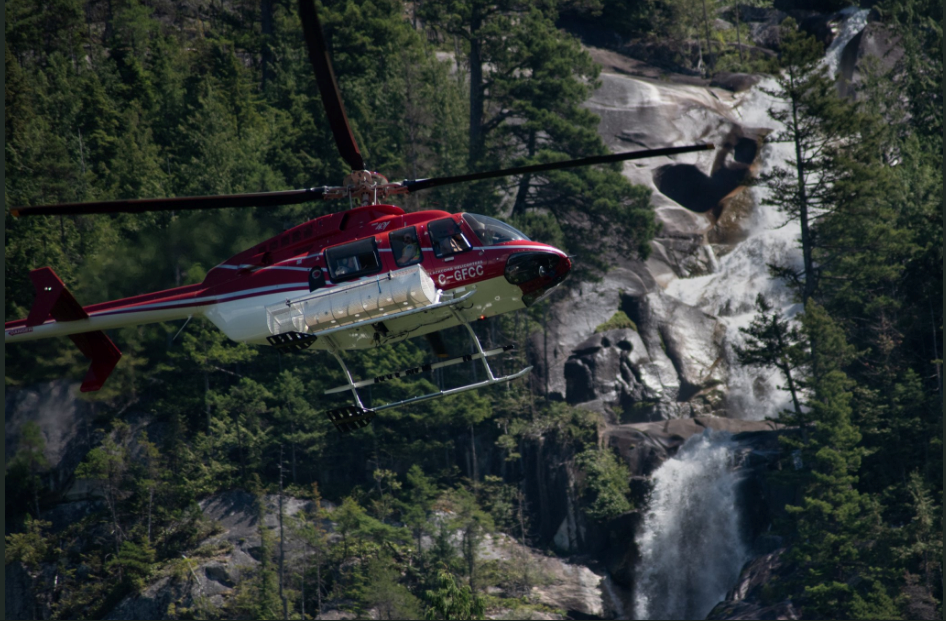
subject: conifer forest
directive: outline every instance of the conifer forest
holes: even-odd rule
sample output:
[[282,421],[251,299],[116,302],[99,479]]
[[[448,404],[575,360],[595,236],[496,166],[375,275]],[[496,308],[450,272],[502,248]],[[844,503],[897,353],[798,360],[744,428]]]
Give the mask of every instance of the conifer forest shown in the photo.
[[[533,365],[524,379],[380,412],[369,426],[341,434],[323,414],[344,400],[324,392],[348,381],[329,352],[290,352],[233,342],[204,317],[109,330],[123,356],[101,391],[77,391],[90,363],[68,337],[6,344],[5,566],[7,619],[478,619],[651,618],[940,619],[943,611],[943,190],[942,3],[929,0],[807,0],[318,0],[319,17],[348,118],[368,167],[393,180],[447,176],[640,149],[718,142],[706,159],[663,159],[645,184],[635,161],[444,186],[387,200],[409,212],[431,209],[491,215],[572,256],[572,274],[547,300],[473,325],[484,347],[516,346],[491,364],[505,375]],[[14,217],[14,207],[107,200],[248,193],[339,185],[350,170],[338,153],[306,50],[297,0],[9,0],[5,16],[5,315],[7,323],[29,316],[35,294],[29,271],[50,266],[82,305],[199,283],[216,264],[284,230],[348,207],[347,199],[282,206],[91,215]],[[483,379],[475,361],[365,387],[363,397],[378,405]],[[414,339],[344,354],[353,376],[369,379],[435,360],[427,340]],[[720,502],[731,477],[733,528],[726,531],[682,480],[721,445],[729,451],[704,503]],[[729,269],[764,211],[787,243],[777,256],[757,251],[753,279]],[[704,117],[669,112],[673,96],[739,112],[739,133],[686,132]],[[633,80],[638,93],[659,92],[650,127],[616,127],[611,109],[639,105],[612,90]],[[716,277],[718,290],[743,291],[748,303],[710,307],[693,289]],[[453,356],[474,353],[462,327],[441,333]],[[835,69],[824,62],[854,19],[862,20]],[[658,544],[661,518],[681,528],[676,542]],[[732,540],[730,569],[705,544]],[[664,603],[705,593],[692,607],[669,612]],[[689,495],[692,506],[661,514],[656,508]],[[722,237],[738,214],[745,214],[742,236]],[[750,120],[748,98],[766,102]],[[709,201],[708,208],[687,212],[688,201]]]

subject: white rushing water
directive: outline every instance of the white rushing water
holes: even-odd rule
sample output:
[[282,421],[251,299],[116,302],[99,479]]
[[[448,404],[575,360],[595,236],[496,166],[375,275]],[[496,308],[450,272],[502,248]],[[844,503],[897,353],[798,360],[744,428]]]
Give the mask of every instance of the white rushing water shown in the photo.
[[[703,619],[735,583],[743,564],[748,560],[748,545],[743,541],[736,495],[739,474],[734,468],[735,444],[727,433],[709,431],[689,439],[674,457],[663,463],[652,475],[654,488],[636,540],[641,556],[636,570],[633,619]],[[776,370],[743,367],[736,361],[732,345],[745,345],[745,336],[738,330],[748,326],[755,314],[755,298],[760,292],[784,317],[793,318],[802,310],[784,283],[769,276],[769,264],[801,269],[797,224],[791,223],[773,207],[764,205],[768,190],[760,185],[750,189],[755,207],[745,240],[715,262],[713,274],[671,281],[665,293],[718,318],[726,326],[727,354],[730,370],[728,383],[730,416],[751,420],[776,416],[790,405],[790,394],[778,387],[783,381]],[[768,110],[785,105],[764,92],[777,89],[774,79],[766,79],[734,101],[730,114],[744,127],[769,129],[775,135],[783,128],[769,116]],[[865,27],[869,11],[855,8],[842,10],[832,45],[826,51],[825,64],[836,77],[844,47]],[[791,144],[770,142],[761,149],[758,173],[768,172],[777,167],[790,168],[793,152]]]
[[[719,319],[727,328],[727,356],[730,368],[728,404],[732,417],[753,420],[775,417],[792,404],[789,392],[780,388],[784,381],[776,369],[743,367],[738,363],[732,345],[745,346],[746,338],[738,329],[748,327],[756,312],[755,301],[760,292],[784,317],[793,318],[802,310],[783,282],[772,278],[769,272],[769,264],[801,270],[802,264],[798,227],[773,207],[764,205],[768,190],[761,185],[751,188],[755,209],[746,239],[718,260],[714,273],[697,278],[677,279],[668,284],[666,293]],[[767,94],[777,88],[775,80],[769,77],[751,89],[734,104],[731,115],[743,126],[770,129],[772,137],[784,128],[769,116],[769,110],[782,108],[786,104]],[[835,38],[827,50],[825,60],[832,74],[836,75],[843,49],[866,25],[869,11],[852,7],[842,11]],[[792,169],[793,149],[790,143],[767,142],[760,153],[759,173],[771,172],[776,167]]]
[[[729,407],[732,417],[757,420],[775,416],[790,404],[790,393],[779,388],[781,381],[777,370],[743,367],[737,363],[732,344],[745,345],[745,337],[738,329],[748,327],[755,314],[755,299],[760,293],[786,316],[792,317],[800,310],[784,283],[771,277],[768,265],[773,264],[800,269],[802,260],[798,240],[798,228],[789,223],[774,207],[763,205],[768,190],[761,185],[750,189],[756,207],[749,225],[748,237],[728,253],[718,259],[717,268],[712,274],[694,278],[676,279],[667,286],[666,293],[719,319],[727,328],[727,357],[730,364],[729,391]],[[782,129],[780,124],[770,118],[767,110],[785,105],[763,91],[776,88],[775,80],[768,78],[748,92],[733,107],[732,114],[743,126],[769,129],[774,133]],[[792,148],[788,143],[773,143],[765,144],[760,155],[760,173],[770,172],[774,167],[785,167],[792,156]]]
[[857,7],[847,7],[840,12],[842,19],[836,30],[834,39],[825,51],[825,62],[828,66],[831,75],[837,77],[842,53],[847,44],[866,26],[869,13],[869,9],[861,9]]
[[640,557],[635,580],[634,614],[636,619],[703,619],[734,584],[748,555],[746,546],[742,539],[736,497],[738,474],[733,467],[735,444],[728,433],[708,431],[692,437],[681,447],[676,456],[663,463],[653,474],[654,487],[637,541]]

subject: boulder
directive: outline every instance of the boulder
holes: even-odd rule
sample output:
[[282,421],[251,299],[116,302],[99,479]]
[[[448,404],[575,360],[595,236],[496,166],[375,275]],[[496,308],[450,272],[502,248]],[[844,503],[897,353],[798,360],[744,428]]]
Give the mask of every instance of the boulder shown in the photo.
[[[161,619],[169,617],[168,610],[172,604],[176,607],[191,608],[202,594],[201,585],[189,577],[179,581],[166,576],[160,578],[146,587],[142,592],[123,598],[103,619],[110,620]],[[222,599],[216,603],[222,603]]]
[[535,365],[535,372],[538,385],[544,386],[547,378],[550,398],[562,400],[566,398],[567,390],[564,372],[564,365],[576,346],[593,334],[596,328],[610,319],[620,308],[621,291],[640,295],[656,288],[657,284],[639,262],[616,260],[616,266],[605,274],[599,282],[584,282],[570,289],[565,289],[550,306],[543,330],[531,335],[529,345]]
[[650,360],[644,345],[636,331],[629,329],[616,329],[593,335],[577,346],[566,363],[564,369],[566,384],[566,401],[573,404],[602,400],[606,402],[615,402],[624,394],[640,393],[643,399],[645,391],[653,399],[652,391],[638,382],[638,375],[631,370],[649,364]]
[[601,584],[603,577],[584,564],[572,563],[549,557],[539,557],[533,553],[543,575],[543,584],[532,587],[531,597],[542,604],[566,611],[566,618],[602,618],[605,611],[604,601]]

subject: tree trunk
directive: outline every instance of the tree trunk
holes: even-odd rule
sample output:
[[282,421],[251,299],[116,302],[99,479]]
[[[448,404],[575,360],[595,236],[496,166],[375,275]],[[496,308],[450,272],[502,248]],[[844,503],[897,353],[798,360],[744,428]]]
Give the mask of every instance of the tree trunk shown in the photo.
[[470,53],[469,57],[470,75],[470,106],[469,129],[469,157],[468,166],[471,171],[476,170],[478,164],[483,155],[484,138],[482,132],[482,126],[485,107],[485,101],[483,89],[483,74],[481,50],[481,42],[478,36],[478,31],[481,26],[480,4],[474,1],[470,22]]
[[[740,64],[741,66],[744,62],[739,25],[740,21],[738,0],[735,5],[735,15],[736,17],[735,22],[737,41],[737,48],[739,52]],[[745,70],[745,67],[740,66],[741,69]]]
[[[520,216],[525,214],[526,208],[526,202],[532,176],[528,174],[524,174],[520,179],[516,197],[512,212],[512,216]],[[535,155],[535,148],[536,138],[535,131],[530,131],[527,146],[527,153],[530,158]]]
[[712,64],[712,49],[710,40],[709,25],[706,7],[706,0],[702,0],[702,4],[704,23],[704,28],[707,45],[706,65],[708,69]]
[[469,427],[470,431],[471,446],[472,462],[472,484],[474,492],[477,490],[478,480],[478,469],[476,449],[476,443],[473,424],[471,422]]
[[273,18],[273,0],[261,0],[261,32],[263,36],[261,58],[261,90],[265,93],[268,83],[272,78],[272,68]]
[[[792,101],[792,130],[794,134],[794,143],[796,159],[796,172],[798,184],[798,204],[805,280],[802,293],[803,297],[802,303],[804,306],[814,293],[816,284],[812,253],[812,238],[809,226],[808,201],[805,172],[803,166],[803,159],[800,129],[800,123],[798,117],[798,104],[797,97],[793,96]],[[794,91],[794,83],[792,85]]]
[[284,537],[283,508],[283,446],[280,444],[279,483],[279,520],[280,542],[279,571],[279,596],[283,606],[284,618],[288,621],[289,617],[288,610],[288,601],[284,593],[284,571],[285,549],[284,545],[285,541]]

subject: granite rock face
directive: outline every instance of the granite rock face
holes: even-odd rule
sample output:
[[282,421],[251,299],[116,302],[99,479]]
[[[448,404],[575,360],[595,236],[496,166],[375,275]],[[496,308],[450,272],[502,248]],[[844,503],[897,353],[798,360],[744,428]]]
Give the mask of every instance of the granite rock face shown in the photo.
[[900,38],[887,26],[878,22],[869,22],[865,28],[851,39],[842,51],[839,64],[839,92],[845,96],[855,96],[856,89],[864,80],[864,66],[868,63],[875,63],[882,74],[893,70],[904,54],[904,50],[900,43]]
[[775,601],[765,589],[775,578],[783,577],[788,570],[783,558],[786,549],[780,549],[756,558],[746,564],[741,573],[737,583],[729,592],[724,601],[719,603],[708,615],[706,619],[717,620],[796,620],[801,618],[800,612],[790,600]]
[[85,456],[103,437],[94,427],[94,404],[79,399],[79,384],[63,380],[57,380],[18,390],[8,390],[5,399],[5,447],[7,464],[15,456],[24,424],[31,421],[38,424],[45,443],[44,454],[50,465],[50,470],[44,483],[53,494],[59,496],[67,494],[73,483],[73,472]]
[[[533,335],[531,345],[539,362],[535,367],[540,386],[545,383],[550,397],[612,413],[626,421],[658,420],[718,412],[725,395],[726,363],[722,351],[726,332],[714,318],[661,292],[673,280],[713,274],[717,267],[717,250],[723,243],[737,243],[744,235],[741,225],[752,207],[742,197],[745,182],[751,177],[767,128],[745,126],[734,112],[740,96],[726,90],[604,72],[601,86],[586,106],[601,117],[599,132],[613,151],[678,144],[714,143],[717,150],[627,163],[624,173],[632,182],[651,188],[655,215],[660,227],[646,262],[613,256],[614,267],[597,283],[583,283],[564,292],[550,308],[544,332]],[[593,336],[596,328],[622,309],[638,324],[639,335]]]
[[[599,282],[574,284],[554,297],[541,332],[532,336],[537,386],[544,386],[548,397],[604,413],[611,422],[643,422],[691,416],[762,416],[743,407],[740,394],[730,395],[733,377],[731,341],[739,336],[724,318],[749,313],[757,290],[766,285],[752,280],[733,284],[751,292],[747,309],[740,297],[738,306],[696,307],[683,301],[679,293],[689,280],[725,273],[719,262],[737,248],[755,249],[761,210],[751,182],[764,165],[765,139],[777,128],[756,96],[758,76],[722,74],[701,82],[677,79],[640,60],[619,58],[615,53],[593,48],[590,53],[605,67],[599,87],[585,106],[600,116],[599,133],[612,152],[700,143],[714,143],[716,150],[627,162],[623,174],[632,182],[652,189],[651,202],[659,228],[645,261],[610,256],[613,267]],[[797,2],[784,2],[768,9],[739,6],[739,22],[750,25],[750,42],[778,50],[777,26],[790,14],[826,43],[847,41],[853,11],[822,14]],[[852,93],[870,59],[878,60],[884,70],[892,70],[903,49],[881,23],[871,22],[845,45],[839,57],[838,86],[842,93]],[[595,334],[596,329],[621,309],[637,324],[638,335]],[[763,247],[755,255],[762,266],[769,257]],[[737,16],[730,10],[724,17],[733,22]]]

